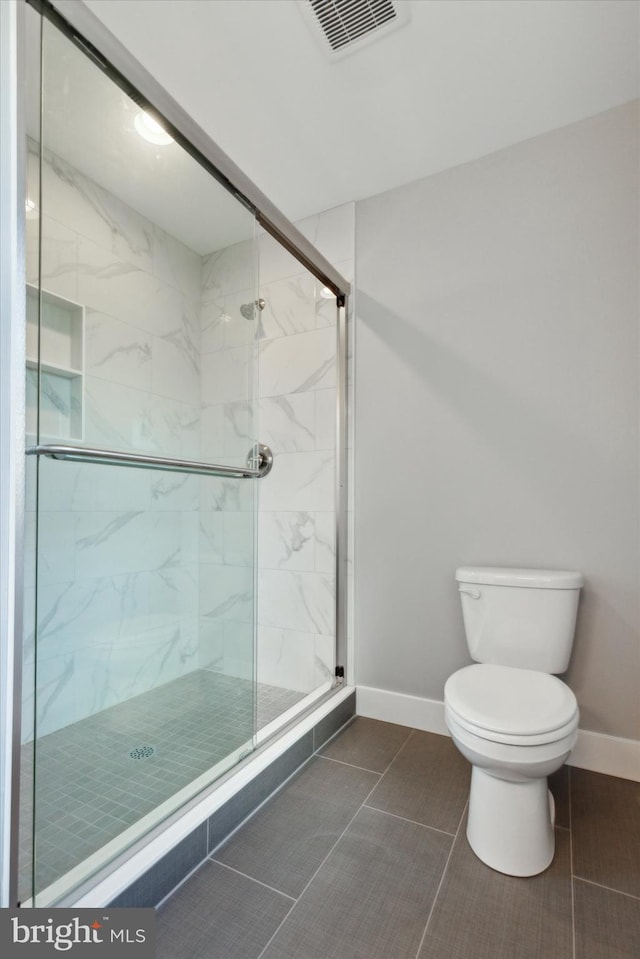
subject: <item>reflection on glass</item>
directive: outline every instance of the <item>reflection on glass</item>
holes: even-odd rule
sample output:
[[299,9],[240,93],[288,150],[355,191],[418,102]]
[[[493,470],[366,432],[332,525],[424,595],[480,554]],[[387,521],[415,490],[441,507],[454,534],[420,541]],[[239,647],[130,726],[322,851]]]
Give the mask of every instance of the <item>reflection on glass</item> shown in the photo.
[[[253,749],[256,723],[254,628],[255,481],[103,465],[90,465],[28,457],[28,467],[38,484],[31,592],[38,605],[26,635],[26,659],[24,757],[35,748],[32,848],[23,858],[21,897],[41,906],[58,899]],[[28,181],[42,181],[36,217],[28,219],[27,359],[28,443],[67,444],[242,466],[256,441],[254,380],[256,317],[240,308],[257,300],[257,252],[254,217],[173,140],[147,120],[135,122],[141,109],[79,50],[44,19],[42,136],[31,122],[28,131]]]

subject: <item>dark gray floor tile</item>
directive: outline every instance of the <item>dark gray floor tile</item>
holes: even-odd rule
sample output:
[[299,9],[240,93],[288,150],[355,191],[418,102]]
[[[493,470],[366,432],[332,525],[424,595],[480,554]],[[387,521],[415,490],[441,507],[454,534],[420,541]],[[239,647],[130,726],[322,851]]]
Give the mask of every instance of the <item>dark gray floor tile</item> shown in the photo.
[[571,769],[571,799],[573,850],[573,871],[576,876],[640,898],[640,783],[629,781],[576,768]]
[[207,862],[158,910],[156,959],[256,959],[293,904],[291,900],[216,863]]
[[226,843],[215,854],[215,859],[292,896],[298,896],[377,781],[377,774],[341,764],[322,758],[315,758]]
[[403,821],[371,809],[362,809],[337,845],[264,954],[264,959],[414,959],[449,851],[452,840],[443,834],[415,824]]
[[358,716],[357,719],[321,750],[321,755],[340,761],[381,773],[385,771],[411,733],[410,728]]
[[576,940],[576,959],[636,959],[640,953],[640,900],[576,879],[574,881]]
[[458,836],[418,959],[572,959],[573,949],[569,833],[565,830],[556,830],[556,854],[552,865],[541,875],[529,878],[510,877],[492,870],[481,862],[470,849],[463,826]]
[[564,765],[555,773],[548,778],[548,786],[554,798],[555,804],[555,825],[562,828],[570,829],[570,786],[569,781],[570,771],[568,766]]
[[454,834],[457,828],[469,793],[471,766],[459,752],[449,737],[424,732],[414,731],[391,765],[366,805]]

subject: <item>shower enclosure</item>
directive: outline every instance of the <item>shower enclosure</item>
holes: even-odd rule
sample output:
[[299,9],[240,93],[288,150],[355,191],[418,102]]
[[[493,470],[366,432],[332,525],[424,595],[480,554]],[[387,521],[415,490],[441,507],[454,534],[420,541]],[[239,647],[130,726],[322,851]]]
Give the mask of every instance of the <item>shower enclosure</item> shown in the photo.
[[153,102],[46,4],[26,5],[26,468],[20,813],[19,901],[27,905],[55,904],[181,808],[315,699],[332,691],[344,661],[335,657],[343,606],[344,542],[336,534],[343,508],[345,293],[349,287],[308,244],[303,250],[213,162],[205,138],[195,146],[178,123],[167,121],[161,95]]

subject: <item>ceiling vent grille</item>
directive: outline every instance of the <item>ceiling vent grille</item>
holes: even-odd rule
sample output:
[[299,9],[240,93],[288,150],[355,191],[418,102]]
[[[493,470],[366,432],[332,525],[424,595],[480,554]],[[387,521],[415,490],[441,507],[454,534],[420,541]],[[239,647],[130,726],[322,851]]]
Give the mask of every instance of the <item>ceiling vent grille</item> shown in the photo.
[[368,36],[386,25],[393,25],[398,18],[397,10],[391,0],[308,0],[333,52],[343,51],[347,46]]

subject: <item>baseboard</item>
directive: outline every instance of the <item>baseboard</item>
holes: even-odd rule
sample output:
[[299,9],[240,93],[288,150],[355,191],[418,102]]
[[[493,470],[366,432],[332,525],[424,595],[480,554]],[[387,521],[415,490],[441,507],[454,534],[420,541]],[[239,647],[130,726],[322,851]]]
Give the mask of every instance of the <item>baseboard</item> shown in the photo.
[[363,716],[444,735],[450,735],[445,723],[443,702],[365,686],[356,686],[356,714]]
[[[356,711],[358,715],[407,726],[443,735],[449,735],[445,722],[443,702],[365,686],[356,686]],[[640,782],[640,741],[625,739],[579,729],[578,740],[568,761],[570,765],[600,773]]]
[[578,740],[568,761],[569,765],[634,781],[640,781],[640,741],[610,736],[585,730],[579,730]]

